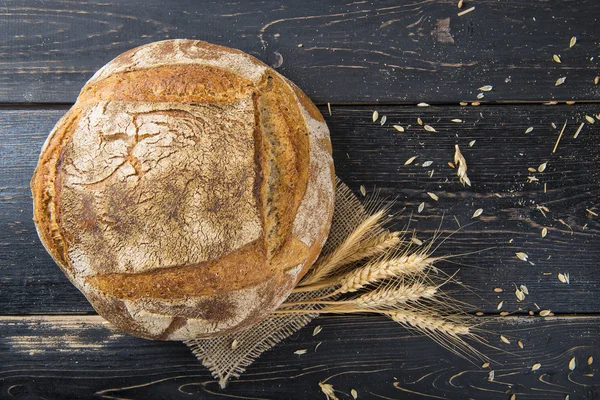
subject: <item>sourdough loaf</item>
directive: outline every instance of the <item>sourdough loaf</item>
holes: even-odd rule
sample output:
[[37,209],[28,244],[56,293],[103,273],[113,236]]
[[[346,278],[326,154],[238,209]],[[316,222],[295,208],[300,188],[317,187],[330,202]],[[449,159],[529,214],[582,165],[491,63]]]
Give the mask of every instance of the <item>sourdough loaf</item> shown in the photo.
[[277,308],[316,259],[327,237],[333,210],[334,173],[328,129],[316,106],[292,83],[256,59],[240,51],[199,41],[170,40],[143,45],[120,55],[98,71],[83,88],[75,104],[57,124],[44,145],[31,184],[34,202],[34,219],[42,243],[73,284],[86,296],[98,313],[124,331],[140,337],[165,340],[185,340],[234,332],[257,322]]

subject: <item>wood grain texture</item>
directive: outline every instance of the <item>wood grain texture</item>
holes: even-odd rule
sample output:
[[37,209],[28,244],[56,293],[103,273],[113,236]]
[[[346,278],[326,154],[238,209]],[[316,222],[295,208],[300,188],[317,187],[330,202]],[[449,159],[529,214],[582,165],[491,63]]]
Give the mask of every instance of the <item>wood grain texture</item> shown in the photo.
[[[333,107],[331,116],[323,109],[331,131],[337,174],[358,194],[362,184],[370,194],[377,188],[382,198],[396,199],[394,226],[400,230],[410,222],[409,229],[416,229],[418,238],[426,242],[432,238],[443,216],[442,228],[446,235],[463,226],[439,247],[437,255],[472,253],[452,260],[461,264],[439,263],[448,274],[460,269],[456,277],[467,287],[450,287],[454,296],[473,305],[475,309],[497,314],[497,303],[504,301],[503,311],[550,309],[556,313],[596,313],[600,311],[600,276],[597,272],[600,242],[598,217],[585,210],[599,213],[600,169],[597,147],[600,124],[586,124],[576,140],[572,136],[583,117],[599,111],[595,105],[569,106],[504,106],[472,107],[377,107],[381,116],[385,115],[388,121],[384,126],[371,122],[372,107]],[[31,219],[31,200],[28,184],[46,135],[65,110],[57,109],[5,109],[0,112],[0,263],[3,269],[0,314],[81,313],[94,312],[86,300],[67,280],[42,247]],[[447,162],[452,160],[455,144],[459,144],[467,161],[472,187],[464,188]],[[524,283],[531,294],[518,303],[513,290]],[[565,119],[569,122],[555,154],[552,150]],[[435,128],[437,133],[427,132],[415,122],[418,117]],[[570,272],[570,285],[562,283],[556,277],[559,272]],[[545,161],[548,168],[542,173],[528,173],[527,167],[536,168]],[[516,252],[527,252],[531,263],[518,260]],[[407,130],[400,134],[391,125],[402,124]],[[550,210],[545,217],[536,205],[546,206]],[[481,207],[484,213],[475,220],[470,217]],[[541,227],[548,227],[548,237],[541,238]],[[403,165],[411,156],[419,156],[411,165]],[[440,201],[433,201],[426,192],[436,193]],[[540,181],[528,183],[527,176],[534,176]],[[426,204],[422,213],[416,213],[421,202]],[[494,293],[494,287],[504,288],[504,293]],[[529,126],[535,127],[531,134],[524,133]],[[433,161],[430,167],[421,166],[426,161]],[[459,117],[464,123],[448,122]],[[467,145],[475,139],[473,147]]]
[[[314,0],[282,3],[274,0],[246,2],[150,0],[143,3],[127,1],[10,0],[4,2],[0,16],[0,102],[73,102],[84,83],[99,68],[115,56],[133,47],[158,40],[177,38],[200,39],[241,49],[272,65],[302,88],[317,102],[455,102],[475,99],[480,86],[493,84],[494,90],[486,94],[485,101],[535,101],[557,99],[600,100],[600,86],[592,84],[598,72],[597,0],[563,1],[481,0],[474,3],[466,2],[462,10],[474,5],[476,10],[458,17],[457,0],[347,2]],[[567,77],[565,84],[557,87],[554,82],[560,77]],[[569,39],[577,35],[577,44],[570,50]],[[561,64],[552,61],[553,53],[561,56]]]
[[[362,399],[417,399],[434,398],[455,399],[478,398],[506,400],[513,393],[528,399],[563,399],[568,394],[573,399],[593,399],[600,395],[597,362],[587,365],[588,356],[600,359],[600,322],[597,317],[551,318],[486,318],[487,340],[498,349],[486,348],[486,352],[493,360],[489,368],[474,365],[438,347],[425,337],[415,336],[385,318],[370,316],[336,317],[319,318],[295,335],[264,354],[241,378],[232,380],[227,390],[219,390],[217,384],[183,344],[176,342],[152,342],[125,335],[113,330],[97,316],[45,317],[2,317],[3,334],[0,340],[0,397],[20,399],[81,399],[93,397],[111,399],[303,399],[324,398],[317,383],[325,380],[336,388],[339,399],[351,399],[350,390],[354,388]],[[578,364],[573,372],[569,370],[568,364],[573,356]],[[511,339],[511,344],[500,343],[500,333]],[[311,335],[318,324],[323,330],[315,336]],[[531,372],[534,363],[541,363],[539,371]],[[308,352],[300,356],[293,353],[301,348]],[[492,369],[495,376],[493,383],[487,380]],[[523,341],[524,349],[517,347],[517,340]]]

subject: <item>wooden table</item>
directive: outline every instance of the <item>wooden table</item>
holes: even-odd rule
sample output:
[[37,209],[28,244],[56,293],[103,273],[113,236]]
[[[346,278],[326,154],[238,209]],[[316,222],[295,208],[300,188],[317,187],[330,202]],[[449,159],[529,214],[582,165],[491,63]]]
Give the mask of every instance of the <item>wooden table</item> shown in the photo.
[[[0,398],[39,399],[121,398],[126,399],[300,399],[325,398],[317,383],[327,380],[345,400],[355,388],[359,399],[565,399],[600,399],[600,279],[599,188],[600,86],[594,81],[600,73],[600,6],[597,1],[467,0],[459,11],[455,0],[246,2],[150,0],[143,1],[7,0],[0,7],[0,315]],[[331,130],[337,173],[358,195],[362,184],[369,194],[378,189],[383,197],[396,198],[397,226],[404,226],[412,214],[411,227],[421,239],[431,238],[442,217],[445,232],[459,230],[438,249],[438,254],[466,254],[439,267],[455,275],[464,286],[454,286],[451,294],[480,312],[489,347],[475,344],[493,360],[488,368],[475,365],[385,319],[373,316],[321,317],[263,356],[223,391],[182,343],[145,341],[119,333],[106,325],[45,252],[34,230],[29,183],[41,146],[53,125],[72,104],[85,81],[102,65],[128,48],[166,38],[194,38],[239,48],[263,60],[297,83],[319,105]],[[458,143],[467,161],[471,187],[462,187],[449,163]],[[524,284],[530,294],[518,303],[514,290]],[[388,119],[383,125],[370,119],[374,110]],[[429,132],[417,123],[418,117],[438,132]],[[559,281],[558,273],[569,273],[569,284]],[[528,254],[528,262],[516,258],[516,251]],[[539,310],[551,310],[551,317],[539,317]],[[575,356],[576,368],[571,372],[568,362]],[[391,126],[397,124],[406,128],[402,134]],[[403,163],[415,155],[419,157],[409,166]],[[305,355],[294,355],[297,349],[309,349]],[[434,202],[426,192],[435,193],[440,199]],[[488,93],[477,88],[493,85]],[[481,207],[481,217],[470,218]],[[323,331],[313,337],[317,324]],[[547,161],[545,172],[536,171]],[[431,107],[416,107],[422,101]]]

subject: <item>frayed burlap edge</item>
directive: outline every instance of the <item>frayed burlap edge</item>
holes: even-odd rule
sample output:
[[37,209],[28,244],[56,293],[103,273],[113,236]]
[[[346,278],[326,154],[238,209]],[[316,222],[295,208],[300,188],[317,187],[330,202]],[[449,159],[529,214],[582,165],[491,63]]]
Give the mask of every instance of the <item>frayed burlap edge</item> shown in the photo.
[[[219,337],[204,339],[195,339],[184,342],[203,365],[208,368],[214,378],[218,380],[221,388],[225,388],[229,380],[233,377],[238,377],[262,354],[309,323],[318,314],[299,314],[269,317],[257,324],[243,331]],[[359,200],[345,184],[337,177],[336,182],[336,193],[334,213],[331,228],[328,239],[319,258],[326,256],[344,241],[364,219],[367,212]],[[298,301],[315,297],[320,292],[309,292],[292,294],[287,301]],[[305,310],[316,306],[304,306]]]

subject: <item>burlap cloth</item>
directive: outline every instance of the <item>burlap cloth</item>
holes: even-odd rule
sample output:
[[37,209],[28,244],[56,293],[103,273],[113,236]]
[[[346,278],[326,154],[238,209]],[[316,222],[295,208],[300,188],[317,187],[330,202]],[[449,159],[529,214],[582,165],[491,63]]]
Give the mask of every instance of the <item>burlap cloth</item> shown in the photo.
[[[220,386],[224,389],[231,377],[238,377],[262,354],[309,323],[318,314],[299,314],[290,316],[277,316],[269,317],[257,324],[241,332],[213,338],[189,340],[185,342],[194,354],[219,382]],[[337,178],[336,183],[336,193],[334,213],[330,232],[326,243],[320,255],[320,259],[327,255],[346,239],[346,238],[366,217],[367,209],[343,182]],[[287,301],[297,301],[316,297],[316,292],[291,294]],[[315,306],[305,306],[307,310]]]

